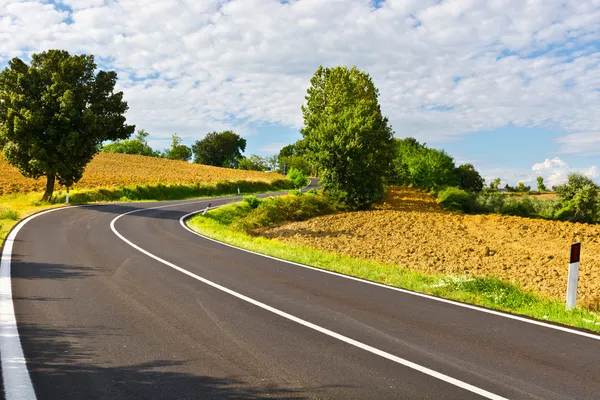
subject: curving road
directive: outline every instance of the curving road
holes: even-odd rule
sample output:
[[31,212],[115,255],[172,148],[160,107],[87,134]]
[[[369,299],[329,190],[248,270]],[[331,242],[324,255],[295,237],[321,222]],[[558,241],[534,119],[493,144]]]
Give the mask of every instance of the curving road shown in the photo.
[[[209,200],[91,206],[63,209],[38,216],[24,225],[14,240],[11,263],[12,301],[26,365],[37,399],[176,399],[251,398],[457,399],[494,398],[529,399],[600,398],[600,337],[552,327],[360,281],[256,255],[207,240],[185,229],[179,222],[184,215],[204,208],[208,202],[217,205],[240,199],[235,197]],[[12,347],[8,319],[3,313],[2,371],[7,399],[33,398]]]

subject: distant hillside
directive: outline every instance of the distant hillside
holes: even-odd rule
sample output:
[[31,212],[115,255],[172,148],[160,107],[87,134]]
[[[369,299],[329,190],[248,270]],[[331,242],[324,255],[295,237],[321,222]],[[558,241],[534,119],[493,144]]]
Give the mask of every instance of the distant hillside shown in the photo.
[[[89,189],[103,187],[113,187],[122,185],[173,184],[192,184],[198,182],[213,182],[221,180],[241,180],[271,182],[276,179],[282,178],[281,174],[238,170],[194,164],[183,161],[177,161],[144,156],[108,153],[99,153],[88,165],[81,181],[74,185],[75,189]],[[45,179],[34,180],[23,177],[17,169],[7,164],[0,153],[0,194],[43,191],[45,184]]]

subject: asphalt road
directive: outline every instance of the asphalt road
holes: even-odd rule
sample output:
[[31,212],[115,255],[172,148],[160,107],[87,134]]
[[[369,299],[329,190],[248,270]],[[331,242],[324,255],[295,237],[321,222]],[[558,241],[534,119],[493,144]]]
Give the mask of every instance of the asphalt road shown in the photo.
[[[15,239],[12,262],[12,287],[16,319],[29,374],[38,399],[202,399],[225,398],[253,399],[306,398],[359,399],[460,399],[504,397],[514,399],[600,399],[600,340],[512,319],[361,282],[251,254],[204,239],[182,228],[180,217],[205,207],[208,201],[215,205],[233,201],[229,199],[93,206],[64,209],[36,217],[24,226]],[[110,224],[119,215],[133,211],[114,222],[114,229],[138,249],[116,236]]]

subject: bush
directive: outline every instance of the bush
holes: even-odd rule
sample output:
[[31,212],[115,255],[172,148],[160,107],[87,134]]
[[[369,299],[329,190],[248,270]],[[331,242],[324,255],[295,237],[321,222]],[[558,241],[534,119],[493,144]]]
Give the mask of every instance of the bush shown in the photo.
[[258,207],[262,202],[262,200],[254,196],[245,196],[242,201],[249,205],[251,209],[254,209]]
[[508,198],[504,203],[501,209],[501,213],[507,215],[517,216],[524,217],[530,217],[535,215],[535,209],[532,201],[527,196],[522,198]]
[[7,207],[0,207],[0,220],[18,220],[20,217],[18,212]]
[[289,171],[287,177],[290,181],[291,180],[296,188],[301,188],[307,185],[309,181],[306,175],[301,171],[297,169],[293,168]]
[[442,207],[447,210],[455,211],[472,212],[474,209],[474,203],[472,198],[469,193],[463,190],[456,187],[449,187],[438,193],[438,199]]
[[501,213],[503,205],[507,198],[507,196],[503,194],[496,192],[490,191],[485,193],[479,194],[475,199],[474,204],[475,212],[492,213]]

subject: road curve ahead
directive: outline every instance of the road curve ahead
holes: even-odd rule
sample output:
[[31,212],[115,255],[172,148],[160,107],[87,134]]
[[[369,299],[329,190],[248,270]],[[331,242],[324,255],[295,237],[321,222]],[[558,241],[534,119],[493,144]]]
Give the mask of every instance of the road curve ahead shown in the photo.
[[[484,399],[591,399],[600,397],[600,341],[595,335],[586,336],[512,319],[259,256],[205,239],[183,228],[179,220],[190,212],[233,201],[235,197],[207,200],[90,206],[57,210],[34,218],[21,228],[14,240],[11,265],[13,302],[20,340],[35,397],[39,399],[205,399],[221,398],[254,399],[312,398],[351,399]],[[14,383],[19,359],[3,350],[2,371],[7,399],[27,398],[27,382]],[[3,345],[15,342],[3,337]]]

